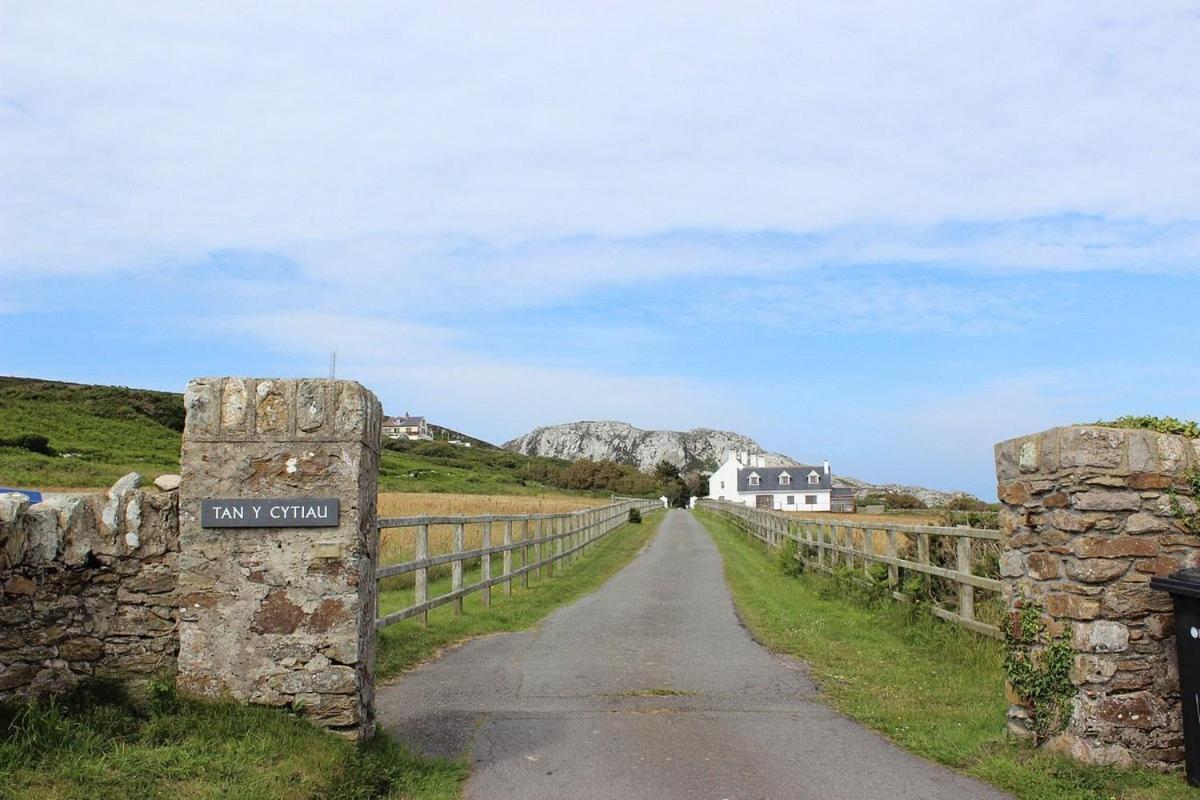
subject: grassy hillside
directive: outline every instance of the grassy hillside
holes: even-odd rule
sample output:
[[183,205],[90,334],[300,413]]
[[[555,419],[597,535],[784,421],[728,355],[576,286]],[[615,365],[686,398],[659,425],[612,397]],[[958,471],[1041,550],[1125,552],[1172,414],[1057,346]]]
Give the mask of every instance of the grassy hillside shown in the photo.
[[[0,377],[0,485],[30,488],[105,488],[128,472],[137,471],[148,479],[178,471],[184,413],[181,394]],[[650,495],[658,490],[655,480],[631,468],[603,462],[575,464],[558,459],[525,457],[489,446],[457,447],[444,442],[387,441],[381,455],[380,487],[382,491],[488,494],[540,494],[548,491],[609,492]]]
[[[14,378],[0,378],[0,485],[39,487],[105,487],[132,470],[150,478],[178,471],[180,439],[184,418],[181,395],[167,393]],[[28,435],[48,438],[48,452],[38,452],[16,445],[12,442]]]

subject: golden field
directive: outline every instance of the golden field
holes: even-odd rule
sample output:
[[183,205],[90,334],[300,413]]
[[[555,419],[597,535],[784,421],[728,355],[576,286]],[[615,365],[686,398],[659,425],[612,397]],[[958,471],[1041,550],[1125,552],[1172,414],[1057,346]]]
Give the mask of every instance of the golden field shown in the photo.
[[[527,496],[515,495],[483,495],[436,493],[381,493],[378,498],[378,514],[379,518],[420,516],[550,514],[575,511],[607,504],[608,498],[561,495]],[[414,558],[416,528],[386,528],[381,531],[380,550],[380,564],[403,562]],[[434,525],[429,529],[429,555],[452,552],[454,525]],[[464,530],[464,550],[482,547],[483,525],[467,524]],[[492,544],[501,544],[503,535],[503,524],[493,525]],[[521,539],[522,525],[514,524],[514,539]]]

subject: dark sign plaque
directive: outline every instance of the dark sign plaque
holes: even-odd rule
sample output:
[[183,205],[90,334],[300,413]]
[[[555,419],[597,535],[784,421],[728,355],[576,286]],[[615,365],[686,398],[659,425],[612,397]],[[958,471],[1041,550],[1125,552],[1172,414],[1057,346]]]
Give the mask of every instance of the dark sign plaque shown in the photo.
[[201,528],[319,527],[337,527],[339,523],[339,500],[335,498],[284,498],[280,499],[201,499]]

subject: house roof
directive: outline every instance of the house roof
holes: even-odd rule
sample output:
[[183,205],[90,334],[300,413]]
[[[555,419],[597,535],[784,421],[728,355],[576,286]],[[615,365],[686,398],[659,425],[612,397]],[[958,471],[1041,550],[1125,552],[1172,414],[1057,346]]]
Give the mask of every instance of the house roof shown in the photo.
[[398,417],[385,417],[382,422],[383,427],[401,427],[418,426],[425,423],[425,418],[422,416],[412,416],[407,415]]
[[[829,490],[832,485],[832,475],[824,472],[822,467],[803,465],[792,465],[775,467],[750,467],[738,469],[736,490],[740,493],[793,492],[799,493],[805,490]],[[818,473],[820,483],[808,484],[808,475],[814,471]],[[787,484],[779,484],[779,477],[783,472],[791,476],[791,482]],[[749,485],[750,474],[757,474],[760,478],[760,484],[756,486]]]

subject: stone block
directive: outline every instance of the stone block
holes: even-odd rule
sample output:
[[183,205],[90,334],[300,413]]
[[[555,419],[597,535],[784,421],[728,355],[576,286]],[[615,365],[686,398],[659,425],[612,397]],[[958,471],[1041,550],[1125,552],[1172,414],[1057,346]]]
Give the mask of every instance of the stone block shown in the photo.
[[249,409],[249,394],[246,381],[240,378],[233,377],[225,380],[222,385],[221,396],[220,429],[224,432],[242,434],[246,433]]
[[1171,488],[1177,484],[1177,480],[1168,475],[1157,473],[1137,473],[1129,476],[1127,484],[1131,489],[1142,491],[1146,490],[1167,489]]
[[1164,472],[1181,472],[1189,467],[1191,444],[1189,440],[1181,436],[1159,435],[1157,439],[1159,462],[1159,469]]
[[999,564],[1000,572],[1001,576],[1006,578],[1019,577],[1025,574],[1024,561],[1025,557],[1021,552],[1013,550],[1006,550],[1001,553]]
[[1026,568],[1030,577],[1039,580],[1059,579],[1061,571],[1061,559],[1055,555],[1039,552],[1029,554],[1026,558]]
[[1129,630],[1127,626],[1119,622],[1104,620],[1094,622],[1077,624],[1073,629],[1073,646],[1078,651],[1090,653],[1111,653],[1122,652],[1128,649],[1129,643]]
[[1060,435],[1061,448],[1060,461],[1062,468],[1073,468],[1088,467],[1109,470],[1119,470],[1126,462],[1126,431],[1117,429],[1089,426],[1073,426],[1063,429]]
[[313,434],[321,430],[325,423],[327,415],[326,410],[329,403],[329,383],[324,381],[306,380],[299,382],[296,395],[297,421],[296,427],[299,435]]
[[1160,707],[1149,693],[1140,692],[1131,694],[1118,696],[1106,696],[1099,699],[1093,709],[1094,718],[1117,725],[1145,730],[1150,730],[1162,725],[1162,713]]
[[1117,673],[1117,664],[1111,657],[1082,654],[1076,656],[1073,665],[1071,678],[1075,684],[1089,684],[1105,683]]
[[1130,563],[1126,560],[1094,559],[1079,560],[1075,559],[1070,559],[1065,562],[1065,570],[1069,577],[1084,583],[1105,583],[1125,574],[1129,569]]
[[1082,511],[1137,511],[1141,506],[1141,498],[1136,492],[1128,491],[1106,491],[1097,489],[1076,494],[1072,500],[1072,504],[1075,509]]
[[1160,548],[1153,539],[1133,536],[1107,536],[1093,535],[1076,538],[1072,544],[1072,552],[1081,558],[1104,558],[1149,557],[1157,555]]
[[259,380],[255,387],[255,432],[261,435],[266,434],[289,438],[291,419],[289,412],[294,390],[294,382],[271,380]]
[[1093,599],[1076,594],[1052,593],[1045,596],[1045,607],[1048,614],[1055,617],[1082,620],[1093,620],[1099,615],[1100,603]]
[[1127,618],[1140,617],[1153,612],[1169,612],[1173,609],[1171,597],[1168,593],[1151,589],[1146,581],[1119,581],[1109,586],[1104,593],[1102,607],[1106,615],[1111,618]]
[[998,495],[1003,502],[1014,505],[1023,505],[1029,503],[1032,497],[1028,483],[1021,481],[1014,481],[998,485]]

